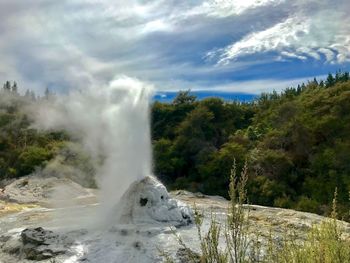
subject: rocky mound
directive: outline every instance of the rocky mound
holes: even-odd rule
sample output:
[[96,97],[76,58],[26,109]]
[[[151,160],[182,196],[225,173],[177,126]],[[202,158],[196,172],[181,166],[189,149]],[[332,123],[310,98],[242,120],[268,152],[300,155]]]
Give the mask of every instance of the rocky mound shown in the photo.
[[87,189],[74,182],[67,178],[49,177],[34,175],[30,176],[26,176],[14,181],[1,190],[0,195],[1,200],[13,202],[21,204],[34,203],[45,203],[47,204],[52,203],[52,199],[55,199],[55,202],[58,202],[66,200],[78,199],[90,197],[92,196],[92,189]]
[[170,197],[164,185],[159,182],[154,176],[149,176],[141,180],[133,183],[122,197],[118,209],[120,209],[120,223],[137,224],[144,223],[151,224],[164,223],[168,225],[181,226],[188,225],[193,222],[193,214],[192,210],[188,205]]
[[28,228],[23,230],[20,235],[6,236],[1,237],[2,242],[1,247],[2,251],[6,252],[7,254],[12,255],[19,261],[23,260],[36,261],[40,261],[53,258],[64,254],[69,254],[69,249],[73,243],[72,239],[65,235],[60,235],[49,230],[46,230],[40,227],[36,228]]

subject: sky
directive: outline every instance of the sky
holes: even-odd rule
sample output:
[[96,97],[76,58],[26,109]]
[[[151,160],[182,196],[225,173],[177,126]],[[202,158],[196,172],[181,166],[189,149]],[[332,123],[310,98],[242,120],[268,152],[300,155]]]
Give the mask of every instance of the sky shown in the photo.
[[102,86],[121,76],[129,76],[152,84],[158,92],[185,90],[224,91],[257,94],[268,91],[283,89],[315,77],[322,78],[330,72],[350,69],[350,0],[180,0],[45,0],[0,0],[0,81],[16,80],[21,90],[30,89],[40,93],[47,88],[57,93],[64,93],[72,89],[82,90],[88,86]]

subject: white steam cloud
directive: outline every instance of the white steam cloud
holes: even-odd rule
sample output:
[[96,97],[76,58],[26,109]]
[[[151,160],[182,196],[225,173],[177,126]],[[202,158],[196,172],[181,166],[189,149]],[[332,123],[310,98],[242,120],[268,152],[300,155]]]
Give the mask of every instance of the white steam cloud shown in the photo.
[[[96,180],[101,190],[100,200],[105,211],[110,211],[118,202],[121,196],[127,189],[132,182],[151,174],[151,152],[149,110],[150,100],[153,88],[137,80],[126,77],[122,77],[112,81],[107,87],[93,87],[87,88],[83,91],[73,91],[67,95],[58,97],[41,105],[37,113],[36,124],[40,129],[64,129],[75,138],[81,141],[86,151],[92,158],[96,171]],[[103,214],[98,217],[103,218]]]

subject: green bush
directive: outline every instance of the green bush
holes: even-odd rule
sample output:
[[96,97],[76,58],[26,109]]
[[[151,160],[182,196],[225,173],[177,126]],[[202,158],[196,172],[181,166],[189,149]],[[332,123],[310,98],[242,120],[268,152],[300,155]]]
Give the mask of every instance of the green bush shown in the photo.
[[29,147],[28,147],[20,154],[18,162],[19,162],[19,166],[18,175],[27,175],[33,172],[37,167],[41,167],[42,166],[53,157],[53,153],[45,148],[43,148],[35,146],[31,146]]
[[303,196],[302,195],[296,205],[296,209],[301,211],[308,212],[316,213],[320,213],[319,206],[320,208],[320,204],[316,201],[307,197]]

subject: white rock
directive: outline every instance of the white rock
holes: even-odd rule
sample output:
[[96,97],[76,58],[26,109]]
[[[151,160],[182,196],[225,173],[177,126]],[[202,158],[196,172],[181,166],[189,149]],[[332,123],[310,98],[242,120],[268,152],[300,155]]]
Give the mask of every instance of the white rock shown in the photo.
[[88,191],[90,190],[83,187],[69,179],[65,178],[52,177],[48,177],[37,175],[29,175],[14,181],[5,187],[3,193],[0,194],[0,200],[2,199],[8,201],[19,203],[50,203],[53,201],[58,202],[68,200],[72,201],[73,199],[77,199],[82,197],[86,197],[92,194]]
[[185,204],[170,197],[164,185],[160,183],[157,179],[151,176],[149,176],[141,180],[133,183],[122,197],[117,209],[120,220],[119,222],[126,224],[144,224],[164,223],[168,225],[179,226],[188,225],[193,222],[193,211]]

